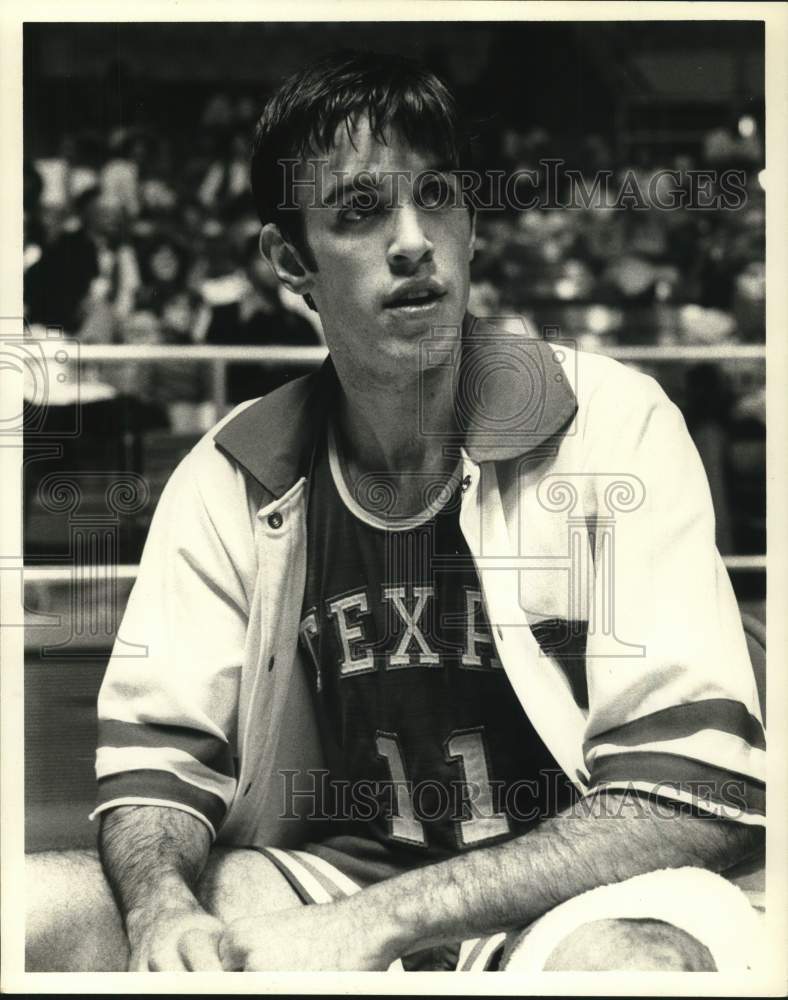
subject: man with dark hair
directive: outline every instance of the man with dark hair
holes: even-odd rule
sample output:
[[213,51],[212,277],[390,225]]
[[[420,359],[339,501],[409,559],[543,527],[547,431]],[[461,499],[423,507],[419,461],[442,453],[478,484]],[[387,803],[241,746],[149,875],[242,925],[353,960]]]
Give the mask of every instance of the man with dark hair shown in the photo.
[[763,732],[756,689],[732,589],[716,551],[708,487],[680,415],[653,380],[602,357],[583,355],[466,316],[475,221],[463,199],[456,114],[448,91],[434,76],[398,57],[343,55],[293,77],[269,102],[258,129],[252,172],[264,253],[282,283],[319,311],[331,357],[319,371],[236,409],[181,462],[162,496],[99,700],[100,861],[88,854],[37,857],[28,884],[45,887],[29,923],[30,967],[165,969],[470,969],[500,967],[583,968],[715,969],[733,960],[728,932],[735,924],[741,961],[749,963],[754,913],[738,889],[718,875],[759,850],[763,809]]
[[313,270],[316,262],[305,236],[305,213],[299,211],[295,196],[298,189],[315,197],[317,175],[326,173],[327,156],[337,143],[337,131],[342,126],[352,147],[352,122],[366,116],[370,135],[384,146],[392,125],[410,148],[428,153],[444,170],[465,166],[467,139],[462,133],[454,100],[446,85],[433,74],[403,58],[351,53],[330,57],[298,74],[270,98],[258,123],[251,165],[251,182],[254,201],[262,222],[275,224]]

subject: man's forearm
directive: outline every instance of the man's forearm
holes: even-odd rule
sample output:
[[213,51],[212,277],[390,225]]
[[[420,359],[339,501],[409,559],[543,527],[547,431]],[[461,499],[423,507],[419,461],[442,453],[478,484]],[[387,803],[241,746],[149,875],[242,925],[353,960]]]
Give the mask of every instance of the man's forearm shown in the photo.
[[153,806],[131,806],[116,808],[102,815],[99,848],[102,865],[126,924],[137,913],[177,907],[191,908],[199,905],[193,890],[207,860],[210,848],[210,836],[204,824],[186,812],[172,808]]
[[347,901],[347,906],[355,906],[378,921],[392,958],[414,949],[527,925],[553,907],[589,889],[660,868],[690,865],[723,871],[759,848],[762,831],[717,819],[678,814],[667,804],[611,794],[599,797],[589,815],[570,811],[544,822],[535,831],[503,844],[478,850],[427,868],[422,868],[370,888]]

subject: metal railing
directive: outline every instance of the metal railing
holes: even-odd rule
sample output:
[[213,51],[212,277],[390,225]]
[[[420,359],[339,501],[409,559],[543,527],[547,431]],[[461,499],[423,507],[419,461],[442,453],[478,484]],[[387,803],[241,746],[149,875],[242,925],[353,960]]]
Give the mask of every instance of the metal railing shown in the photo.
[[[131,344],[108,345],[80,344],[80,359],[88,361],[119,361],[130,360],[141,362],[181,360],[269,363],[273,365],[295,364],[307,367],[318,363],[325,358],[328,350],[324,347],[273,345],[266,346]],[[725,361],[766,359],[766,347],[762,344],[690,345],[612,345],[603,349],[606,355],[620,360],[665,361],[689,361],[702,360]],[[561,340],[551,340],[552,345],[559,348]]]
[[[25,566],[23,571],[25,583],[42,584],[69,583],[79,568],[69,565],[47,565],[45,566]],[[727,570],[735,572],[763,572],[766,568],[766,555],[730,555],[722,557]],[[139,567],[135,564],[120,564],[112,567],[111,574],[118,580],[135,580]]]
[[[231,363],[255,363],[268,366],[313,369],[327,357],[326,347],[289,346],[154,345],[137,344],[111,345],[79,344],[79,362],[109,363],[130,361],[139,364],[184,361],[210,364],[212,371],[213,399],[218,415],[226,411],[226,366]],[[599,353],[624,362],[638,362],[652,364],[668,363],[766,361],[766,349],[764,344],[729,344],[725,345],[661,345],[611,346],[599,349]],[[25,582],[59,582],[71,579],[71,566],[31,566],[25,569]],[[766,568],[766,555],[729,555],[724,557],[725,568],[734,572],[763,572]],[[136,576],[137,566],[122,565],[113,568],[118,579],[131,579]],[[562,344],[560,340],[549,341],[557,348]]]
[[[80,345],[79,352],[81,361],[103,363],[132,361],[141,364],[174,361],[189,361],[210,364],[212,371],[212,399],[219,415],[226,410],[226,366],[230,363],[255,363],[273,367],[292,367],[308,370],[320,364],[328,354],[325,347],[291,346],[141,345]],[[610,346],[598,352],[624,362],[656,363],[712,361],[727,363],[739,361],[765,361],[766,355],[765,345],[758,344],[746,345],[737,344],[712,346],[700,345]],[[561,345],[559,340],[550,342],[557,347]]]

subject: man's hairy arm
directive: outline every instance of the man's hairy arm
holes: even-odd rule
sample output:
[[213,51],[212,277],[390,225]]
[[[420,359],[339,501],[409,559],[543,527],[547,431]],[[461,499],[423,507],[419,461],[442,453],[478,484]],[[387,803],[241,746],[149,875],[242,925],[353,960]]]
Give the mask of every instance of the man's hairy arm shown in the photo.
[[678,813],[669,803],[630,798],[615,792],[597,797],[591,814],[569,811],[541,823],[536,830],[503,844],[479,849],[441,863],[412,871],[368,888],[343,901],[279,916],[275,921],[252,918],[234,922],[221,947],[226,968],[385,968],[396,957],[423,947],[527,925],[553,907],[595,886],[616,882],[655,869],[688,865],[723,871],[757,850],[762,841],[760,830],[718,819]]
[[[531,833],[501,845],[473,852],[415,874],[410,886],[403,880],[389,906],[393,919],[392,930],[406,949],[526,925],[553,907],[585,891],[655,869],[688,865],[723,871],[757,849],[761,831],[715,818],[678,814],[669,804],[608,794],[598,799],[592,816],[568,812],[544,822]],[[417,894],[431,900],[428,909],[416,904]],[[417,876],[424,875],[421,887]]]
[[208,970],[221,968],[217,950],[224,925],[202,908],[195,894],[195,888],[207,860],[210,849],[210,835],[205,825],[197,818],[181,810],[155,806],[126,806],[113,809],[102,815],[99,843],[101,862],[123,918],[131,950],[129,970]]

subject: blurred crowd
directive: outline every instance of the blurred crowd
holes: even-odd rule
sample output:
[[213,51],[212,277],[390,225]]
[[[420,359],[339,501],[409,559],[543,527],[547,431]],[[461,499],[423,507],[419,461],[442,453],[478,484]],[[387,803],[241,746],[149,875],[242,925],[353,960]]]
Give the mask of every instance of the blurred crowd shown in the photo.
[[[570,151],[541,128],[525,132],[510,130],[502,135],[502,166],[507,176],[531,170],[541,176],[541,185],[524,183],[523,199],[532,198],[540,208],[484,213],[480,219],[474,294],[485,309],[529,314],[537,326],[558,327],[561,335],[581,338],[582,345],[593,349],[608,338],[614,343],[719,343],[764,340],[765,265],[765,214],[761,147],[754,134],[738,141],[724,129],[713,129],[693,153],[640,148],[618,157],[601,135],[588,135]],[[746,132],[758,129],[753,118],[742,117],[738,125]]]
[[[486,138],[485,165],[511,173],[534,170],[540,179],[527,187],[537,204],[525,212],[505,203],[477,213],[477,250],[472,272],[471,310],[481,316],[522,316],[532,333],[574,339],[582,349],[602,350],[609,344],[715,344],[762,342],[765,336],[765,220],[762,143],[756,120],[744,115],[727,127],[714,128],[690,150],[640,147],[620,153],[601,135],[587,134],[567,153],[566,137],[553,137],[544,129],[503,128]],[[254,100],[216,94],[205,103],[198,126],[184,135],[119,128],[106,135],[88,132],[63,136],[54,155],[24,162],[24,249],[26,318],[32,327],[57,326],[87,344],[321,344],[320,320],[301,299],[284,291],[257,250],[259,227],[248,185],[249,147],[258,108]],[[718,509],[718,532],[723,550],[733,550],[730,509],[738,503],[754,505],[758,537],[743,544],[759,549],[761,497],[727,500],[745,480],[729,470],[734,440],[750,441],[739,457],[752,468],[753,447],[760,452],[765,418],[762,364],[661,366],[652,370],[683,410],[704,458]],[[82,401],[90,384],[143,406],[146,425],[190,432],[207,428],[217,416],[206,366],[198,363],[111,363],[82,370]],[[227,404],[266,392],[286,376],[258,366],[235,364],[227,368]],[[579,204],[568,179],[573,170],[588,192],[604,176],[608,197]],[[654,203],[664,190],[665,170],[688,198],[669,210]],[[687,188],[698,170],[710,172],[702,206]],[[725,204],[726,172],[739,171],[736,205]],[[544,164],[561,159],[558,186],[546,191]]]
[[[25,318],[32,327],[56,326],[85,344],[321,344],[320,322],[301,299],[284,291],[257,249],[259,228],[248,187],[248,156],[256,108],[247,100],[232,102],[219,95],[207,103],[192,146],[183,148],[166,135],[120,128],[105,136],[89,132],[64,136],[56,156],[25,162],[24,181]],[[137,396],[150,405],[191,406],[199,423],[199,407],[211,394],[204,365],[104,365],[99,376],[120,392]],[[237,402],[271,388],[273,376],[254,366],[231,365],[227,376],[228,403]]]
[[[602,135],[586,135],[567,153],[567,143],[540,129],[504,129],[485,140],[494,147],[483,152],[484,166],[498,166],[508,176],[530,170],[547,176],[544,164],[561,160],[562,188],[548,193],[537,185],[526,193],[537,195],[537,207],[521,212],[504,201],[478,214],[478,246],[473,271],[472,305],[479,314],[523,314],[538,326],[558,327],[562,336],[582,337],[589,348],[608,337],[613,343],[761,341],[764,336],[764,191],[761,183],[762,151],[755,119],[743,115],[735,132],[715,127],[692,153],[643,148],[616,154]],[[107,136],[88,132],[63,137],[56,155],[25,163],[25,300],[29,323],[60,326],[86,343],[319,343],[319,319],[297,298],[284,293],[258,255],[258,225],[248,186],[249,148],[257,107],[249,97],[230,99],[217,93],[208,101],[188,143],[165,134],[118,128]],[[683,206],[664,210],[653,203],[660,195],[671,197],[670,178],[651,182],[671,170],[690,199]],[[604,177],[606,194],[579,205],[567,178],[574,169],[589,192]],[[724,174],[741,170],[734,207],[707,207],[728,190]],[[697,170],[714,172],[704,200],[687,190]]]

